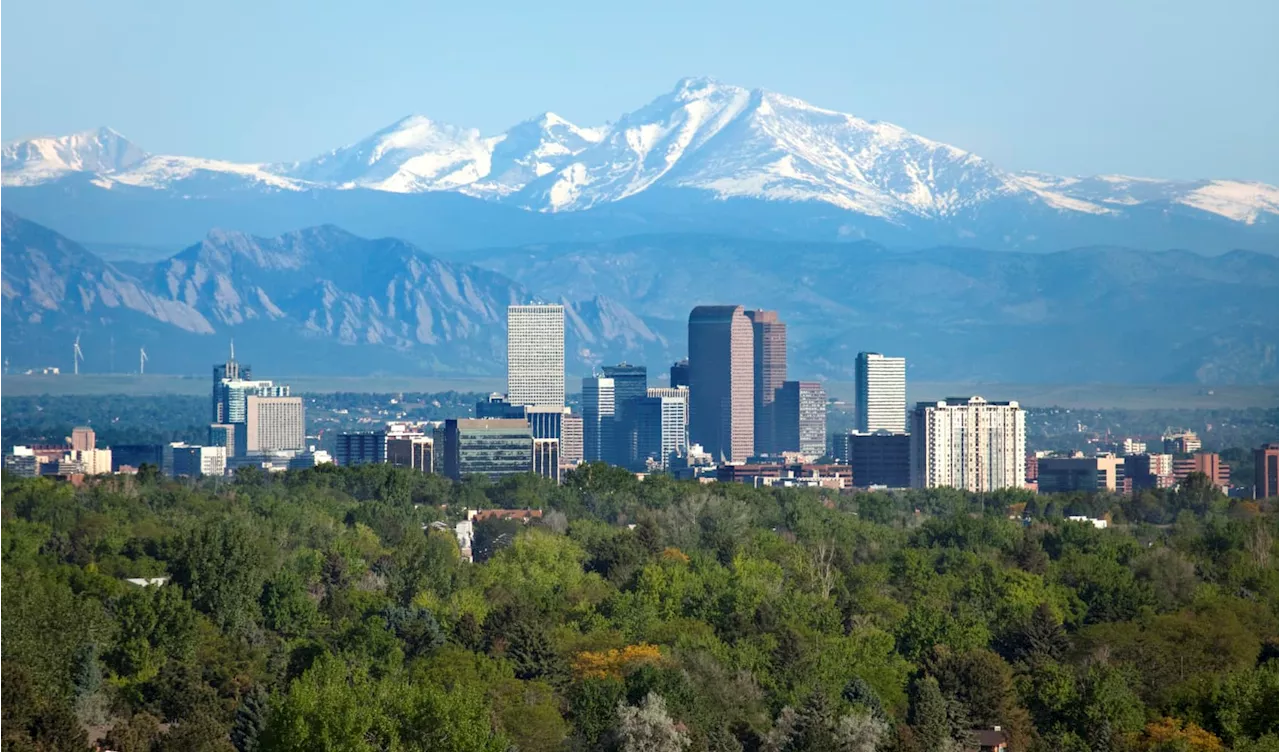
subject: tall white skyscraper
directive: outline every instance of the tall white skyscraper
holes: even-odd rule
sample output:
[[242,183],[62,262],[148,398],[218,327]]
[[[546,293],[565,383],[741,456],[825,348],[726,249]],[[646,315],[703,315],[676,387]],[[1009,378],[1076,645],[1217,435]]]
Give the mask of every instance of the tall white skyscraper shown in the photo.
[[986,492],[1004,488],[1023,488],[1026,475],[1026,442],[1025,413],[1016,402],[989,402],[977,396],[968,398],[949,398],[943,401],[918,403],[912,414],[911,437],[911,485],[917,488],[952,487],[972,492]]
[[507,399],[512,405],[563,406],[565,402],[564,333],[564,308],[560,305],[514,305],[508,307],[508,326]]
[[856,361],[856,430],[862,434],[883,430],[898,433],[906,431],[905,357],[886,357],[878,353],[860,352]]
[[583,461],[588,462],[606,461],[613,451],[615,407],[615,382],[610,377],[584,377],[582,384],[582,411]]

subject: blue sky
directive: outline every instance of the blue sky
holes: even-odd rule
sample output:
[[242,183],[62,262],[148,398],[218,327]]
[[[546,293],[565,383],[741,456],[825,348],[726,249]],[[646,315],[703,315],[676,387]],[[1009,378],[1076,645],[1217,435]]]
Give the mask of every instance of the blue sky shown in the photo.
[[303,159],[348,143],[413,112],[493,133],[547,109],[586,126],[610,120],[668,90],[683,76],[708,75],[739,85],[771,89],[865,118],[884,120],[982,155],[1003,167],[1071,174],[1111,172],[1158,177],[1220,177],[1277,182],[1280,131],[1276,1],[1026,2],[764,2],[708,3],[496,2],[480,4],[366,0],[360,3],[242,1],[164,2],[153,0],[6,0],[0,32],[0,125],[4,140],[111,125],[149,151],[257,161]]

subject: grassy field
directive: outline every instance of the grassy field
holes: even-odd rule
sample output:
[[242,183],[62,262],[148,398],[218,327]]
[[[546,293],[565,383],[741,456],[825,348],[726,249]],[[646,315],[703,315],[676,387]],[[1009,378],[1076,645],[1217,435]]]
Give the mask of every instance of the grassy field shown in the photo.
[[[979,395],[991,400],[1017,400],[1025,405],[1041,407],[1152,409],[1186,408],[1195,409],[1277,407],[1277,386],[1127,385],[1109,384],[1061,385],[936,382],[912,382],[907,385],[909,401],[933,400],[951,396]],[[125,394],[138,396],[164,394],[205,395],[210,391],[209,377],[157,375],[105,375],[47,376],[5,375],[0,383],[0,396]],[[365,392],[370,393],[468,391],[503,391],[504,385],[502,378],[455,379],[423,377],[349,377],[281,376],[276,380],[292,385],[297,393]],[[829,396],[848,401],[854,400],[854,382],[834,381],[825,383]],[[568,385],[570,393],[576,391],[575,378]]]

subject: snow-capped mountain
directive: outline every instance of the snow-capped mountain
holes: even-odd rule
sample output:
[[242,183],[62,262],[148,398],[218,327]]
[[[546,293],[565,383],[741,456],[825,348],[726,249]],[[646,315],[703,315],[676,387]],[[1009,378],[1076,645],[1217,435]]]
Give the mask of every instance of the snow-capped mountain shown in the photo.
[[[400,194],[457,193],[538,213],[580,212],[629,200],[634,217],[656,206],[665,217],[698,212],[685,229],[733,203],[722,224],[735,225],[742,202],[768,202],[747,216],[806,213],[823,218],[822,231],[899,243],[973,242],[1023,249],[1051,237],[1062,243],[1169,243],[1169,238],[1186,238],[1192,248],[1208,237],[1212,248],[1256,247],[1257,241],[1222,237],[1219,226],[1271,230],[1280,211],[1276,187],[1260,183],[1223,180],[1177,181],[1116,176],[1072,177],[1006,171],[972,153],[910,133],[901,127],[817,107],[786,95],[724,84],[708,78],[690,78],[609,126],[581,127],[549,112],[493,135],[412,115],[358,142],[301,163],[247,164],[179,156],[150,156],[109,129],[60,138],[35,139],[5,146],[2,182],[8,192],[77,180],[104,188],[150,189],[186,200],[262,194],[306,194],[356,190]],[[369,198],[359,210],[367,214],[374,207],[405,205]],[[641,195],[666,203],[635,204]],[[770,232],[787,232],[773,221]]]
[[110,128],[104,127],[61,137],[43,137],[8,144],[3,147],[1,165],[4,185],[29,185],[50,181],[74,172],[113,173],[128,169],[146,159],[148,155],[144,151]]

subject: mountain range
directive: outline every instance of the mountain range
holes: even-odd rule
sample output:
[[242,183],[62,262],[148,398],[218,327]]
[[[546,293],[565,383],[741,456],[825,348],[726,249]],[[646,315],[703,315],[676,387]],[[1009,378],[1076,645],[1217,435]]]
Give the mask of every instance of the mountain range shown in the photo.
[[303,162],[246,164],[204,158],[150,154],[109,128],[63,137],[38,138],[9,144],[2,151],[4,205],[88,242],[180,248],[216,226],[269,235],[330,222],[367,236],[398,236],[435,252],[453,253],[480,246],[615,239],[638,234],[696,232],[775,240],[872,240],[898,249],[958,245],[1000,250],[1048,251],[1098,244],[1218,253],[1238,249],[1275,253],[1279,229],[1277,188],[1262,183],[1221,179],[1178,181],[1112,175],[1071,177],[1004,170],[977,155],[911,133],[900,127],[827,110],[781,94],[692,78],[610,124],[583,128],[549,112],[493,136],[419,116],[407,117],[359,141]]
[[1280,285],[1274,258],[1240,250],[1212,258],[1188,252],[1096,248],[1041,254],[945,248],[900,253],[874,243],[775,242],[693,234],[640,236],[617,240],[531,245],[474,251],[469,263],[440,259],[401,239],[364,239],[330,224],[269,237],[219,230],[166,259],[151,263],[109,262],[64,236],[5,210],[3,217],[3,348],[14,369],[69,364],[72,340],[80,336],[87,372],[106,371],[113,352],[126,364],[145,346],[154,372],[203,373],[230,337],[262,372],[324,374],[502,375],[505,356],[505,305],[535,300],[566,305],[567,368],[571,379],[599,365],[625,360],[650,365],[655,381],[668,363],[685,355],[685,319],[694,304],[727,302],[777,309],[788,325],[792,378],[850,379],[856,352],[876,349],[908,357],[911,379],[1070,383],[1274,383],[1277,361],[1276,291]]

